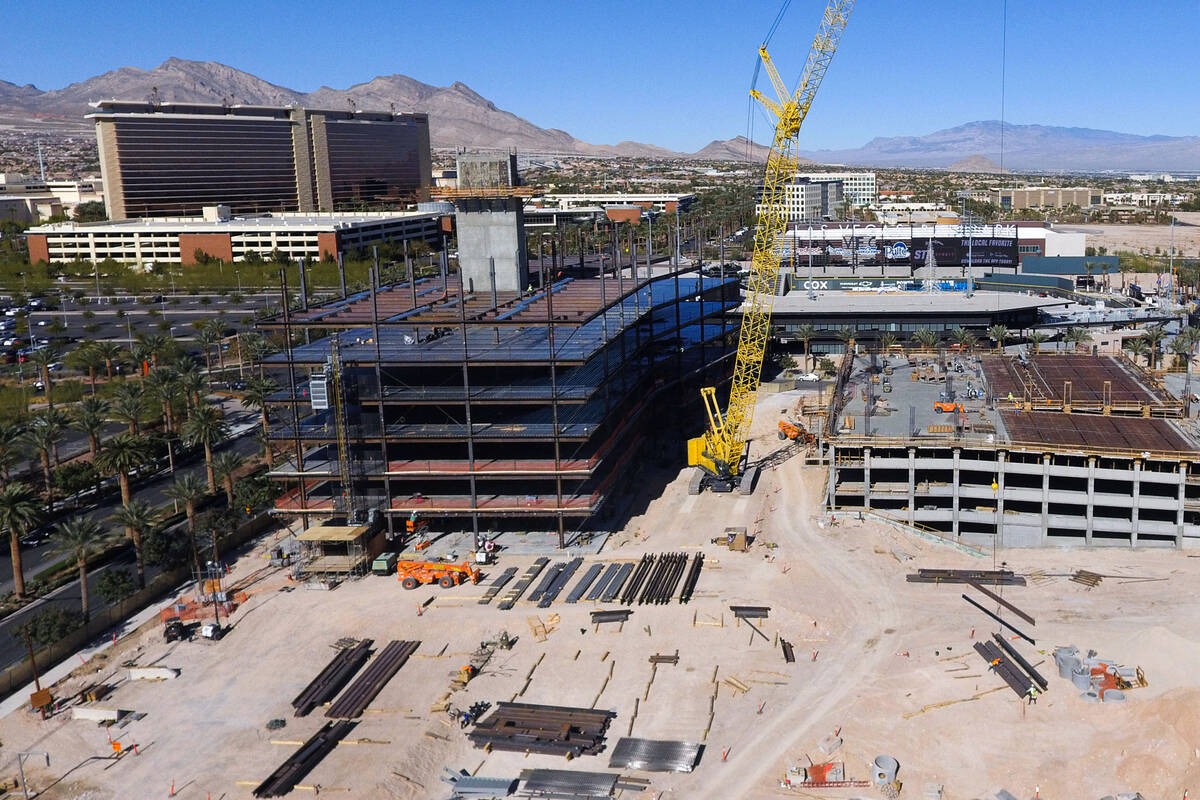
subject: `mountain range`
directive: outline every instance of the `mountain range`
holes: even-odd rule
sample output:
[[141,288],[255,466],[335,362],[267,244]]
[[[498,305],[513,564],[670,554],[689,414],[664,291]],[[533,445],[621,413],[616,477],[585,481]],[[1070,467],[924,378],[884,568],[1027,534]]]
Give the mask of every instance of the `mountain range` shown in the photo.
[[[21,130],[53,128],[83,130],[89,102],[102,99],[144,100],[156,95],[160,102],[224,103],[254,105],[301,105],[312,107],[413,111],[429,114],[433,146],[504,148],[585,155],[744,161],[764,162],[768,148],[741,137],[714,141],[696,153],[680,153],[653,144],[625,141],[612,145],[587,143],[558,128],[542,128],[498,106],[459,81],[439,88],[402,75],[379,76],[342,90],[324,86],[312,92],[301,92],[271,83],[224,64],[172,58],[149,70],[125,66],[54,91],[0,81],[0,122]],[[1200,171],[1200,137],[1145,136],[1082,128],[1003,124],[1004,154],[1000,158],[1001,122],[979,121],[918,136],[875,138],[859,148],[799,152],[800,162],[862,166],[927,168],[987,172],[1013,171],[1091,172],[1107,170],[1152,171]]]

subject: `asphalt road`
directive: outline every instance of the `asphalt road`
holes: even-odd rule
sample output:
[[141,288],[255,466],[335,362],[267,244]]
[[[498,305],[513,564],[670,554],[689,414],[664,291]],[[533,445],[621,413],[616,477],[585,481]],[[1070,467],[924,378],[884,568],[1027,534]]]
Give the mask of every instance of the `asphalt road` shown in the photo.
[[[0,669],[4,669],[25,657],[24,645],[11,634],[26,619],[54,604],[80,610],[81,594],[77,579],[47,596],[0,620]],[[174,474],[163,473],[135,487],[136,497],[158,507],[169,503],[164,491],[180,474],[191,473],[205,477],[205,466],[202,458],[178,469]],[[131,544],[119,550],[103,565],[88,573],[89,599],[93,611],[97,612],[109,606],[96,590],[97,582],[104,571],[110,569],[126,569],[133,575],[135,560]],[[245,434],[255,429],[258,417],[252,412],[237,410],[229,412],[227,419],[234,428],[245,433],[217,448],[217,453],[230,448],[244,456],[253,455],[259,448],[253,437]],[[55,555],[50,543],[34,548],[22,548],[24,570],[27,582],[41,569],[59,560],[61,556]],[[112,525],[110,518],[120,504],[119,496],[108,500],[102,505],[85,512],[84,515],[108,526]],[[3,548],[3,555],[0,559],[0,595],[12,591],[12,570],[7,548]],[[147,565],[147,581],[159,572]],[[233,401],[226,401],[227,408],[231,408]]]

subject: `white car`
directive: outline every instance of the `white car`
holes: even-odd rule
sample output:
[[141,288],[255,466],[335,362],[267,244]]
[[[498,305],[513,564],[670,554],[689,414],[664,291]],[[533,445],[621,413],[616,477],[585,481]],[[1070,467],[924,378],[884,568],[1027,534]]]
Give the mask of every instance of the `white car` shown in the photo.
[[800,376],[799,379],[800,381],[809,382],[814,382],[820,380],[820,376],[814,372],[810,372]]

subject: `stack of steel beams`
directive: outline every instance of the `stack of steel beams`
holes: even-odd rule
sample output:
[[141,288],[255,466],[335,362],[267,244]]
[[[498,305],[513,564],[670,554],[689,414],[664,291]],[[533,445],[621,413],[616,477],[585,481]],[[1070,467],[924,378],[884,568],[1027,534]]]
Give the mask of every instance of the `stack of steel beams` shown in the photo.
[[380,653],[363,673],[330,707],[326,712],[326,717],[336,719],[350,719],[360,716],[368,705],[406,662],[411,655],[420,645],[420,641],[391,641]]
[[989,571],[985,570],[925,569],[918,569],[917,573],[906,575],[906,581],[916,583],[941,583],[964,584],[976,583],[983,585],[1026,585],[1026,579],[1008,570]]
[[610,757],[609,767],[658,772],[691,772],[699,761],[704,747],[702,744],[679,741],[654,740],[624,737],[618,741]]
[[702,569],[704,557],[703,553],[697,552],[693,558],[692,562],[680,593],[680,603],[688,603],[692,597]]
[[653,554],[646,554],[641,558],[633,572],[620,597],[620,603],[624,605],[631,605],[637,597],[640,590],[652,571],[656,558]]
[[368,658],[373,640],[365,638],[352,647],[341,650],[314,679],[292,702],[295,717],[304,717],[318,706],[331,700],[346,684]]
[[680,579],[687,564],[687,557],[685,553],[662,554],[658,559],[655,568],[648,578],[644,587],[637,601],[639,605],[648,603],[659,604],[665,604],[670,602],[674,595]]
[[528,587],[550,560],[545,557],[540,557],[528,567],[523,575],[502,599],[498,606],[502,610],[510,610]]
[[615,712],[605,710],[500,702],[492,712],[477,722],[468,736],[476,747],[521,752],[529,752],[574,757],[585,754],[594,755],[603,749],[605,736],[609,723],[616,716]]
[[301,779],[306,775],[358,724],[348,720],[335,723],[327,723],[253,791],[253,795],[260,798],[281,797],[290,793]]
[[579,567],[583,562],[583,558],[575,558],[566,564],[562,570],[560,570],[555,578],[543,593],[539,605],[540,608],[548,608],[556,598]]
[[577,603],[592,584],[603,569],[603,564],[593,564],[588,569],[584,575],[568,595],[566,602],[569,604]]

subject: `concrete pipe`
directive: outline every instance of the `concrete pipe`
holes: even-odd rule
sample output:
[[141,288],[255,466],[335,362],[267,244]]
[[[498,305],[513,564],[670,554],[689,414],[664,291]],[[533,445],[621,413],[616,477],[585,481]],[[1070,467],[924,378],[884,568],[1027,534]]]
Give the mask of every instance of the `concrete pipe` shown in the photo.
[[1089,689],[1081,694],[1081,698],[1086,702],[1091,703],[1097,703],[1101,701],[1099,695],[1096,690]]
[[1126,695],[1123,691],[1115,689],[1109,689],[1103,693],[1101,700],[1105,703],[1121,703],[1126,701]]
[[1060,677],[1068,680],[1072,680],[1072,675],[1075,670],[1081,668],[1082,664],[1080,660],[1077,656],[1063,656],[1061,659],[1056,656],[1056,661]]
[[873,763],[873,776],[876,783],[881,785],[891,783],[896,780],[899,767],[898,761],[891,756],[881,755],[876,757]]
[[1091,686],[1091,673],[1088,667],[1082,665],[1072,670],[1071,679],[1075,687],[1081,690],[1088,690]]

